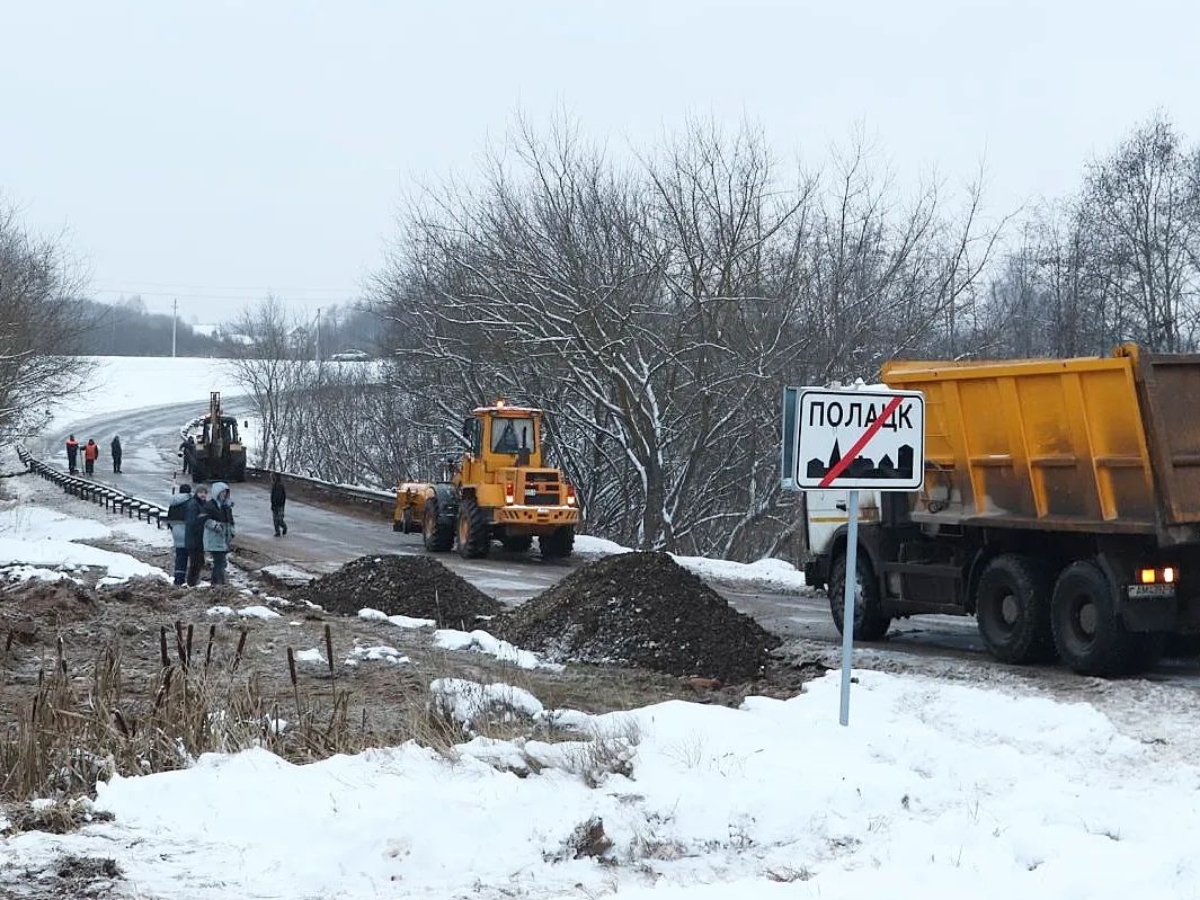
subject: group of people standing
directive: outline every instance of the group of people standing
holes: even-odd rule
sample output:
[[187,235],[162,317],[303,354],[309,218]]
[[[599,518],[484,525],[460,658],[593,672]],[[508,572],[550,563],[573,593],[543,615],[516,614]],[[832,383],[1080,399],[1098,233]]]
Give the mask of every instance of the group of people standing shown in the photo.
[[197,484],[194,490],[187,483],[180,485],[178,493],[173,494],[169,503],[167,519],[172,535],[175,549],[174,572],[174,585],[197,586],[208,554],[212,554],[211,584],[225,584],[228,553],[232,548],[236,533],[230,487],[224,482],[214,482],[211,488],[205,484]]
[[[175,585],[197,586],[208,554],[212,561],[211,584],[225,585],[228,555],[232,549],[236,532],[230,486],[218,480],[210,487],[202,482],[194,487],[184,482],[171,497],[168,508],[167,520],[172,534],[175,552],[173,581]],[[287,495],[278,472],[273,477],[271,500],[272,517],[276,536],[286,535],[287,527],[284,516]]]
[[[94,439],[89,439],[82,449],[85,473],[90,476],[94,474],[94,467],[100,451]],[[80,453],[80,447],[75,437],[72,433],[66,441],[66,450],[69,470],[70,474],[76,474],[78,470],[78,461]],[[119,436],[113,436],[110,446],[113,469],[114,474],[121,474],[122,448]]]

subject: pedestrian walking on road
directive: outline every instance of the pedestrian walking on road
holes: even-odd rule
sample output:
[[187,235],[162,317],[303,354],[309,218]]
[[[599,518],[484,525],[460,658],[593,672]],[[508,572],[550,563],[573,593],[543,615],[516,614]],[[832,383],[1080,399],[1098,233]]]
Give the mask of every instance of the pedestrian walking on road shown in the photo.
[[187,507],[192,501],[191,486],[185,483],[178,486],[178,492],[171,494],[166,519],[173,538],[174,550],[174,562],[173,583],[177,586],[185,585],[190,555],[187,546]]
[[227,557],[232,548],[235,535],[235,529],[233,513],[233,502],[230,498],[230,488],[225,482],[215,482],[212,486],[212,495],[204,509],[205,515],[203,538],[203,549],[212,555],[212,567],[211,584],[217,585],[226,583],[226,573]]
[[187,561],[186,584],[193,587],[197,586],[205,563],[204,536],[205,507],[208,500],[208,486],[198,483],[194,489],[190,500],[185,503],[184,513],[185,531],[185,548],[187,552]]
[[99,448],[93,439],[89,439],[84,448],[85,474],[90,476],[94,474],[94,466],[99,454]]
[[189,435],[180,445],[179,454],[182,458],[182,472],[185,474],[192,473],[193,467],[193,461],[195,450],[195,440],[193,436]]
[[270,501],[275,537],[286,535],[288,530],[284,518],[286,499],[286,491],[281,479],[281,474],[277,472],[273,474]]
[[69,471],[70,475],[77,473],[78,442],[72,433],[66,441],[66,449]]
[[119,436],[114,436],[111,445],[111,452],[113,468],[113,472],[117,474],[121,474],[122,452],[122,448]]

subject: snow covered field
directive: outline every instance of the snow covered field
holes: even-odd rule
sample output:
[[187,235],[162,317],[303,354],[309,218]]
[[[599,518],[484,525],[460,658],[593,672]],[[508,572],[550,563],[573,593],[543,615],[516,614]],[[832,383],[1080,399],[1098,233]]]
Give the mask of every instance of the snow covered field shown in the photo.
[[[500,741],[465,734],[450,754],[409,744],[297,767],[260,750],[202,757],[188,770],[111,781],[101,786],[94,807],[115,817],[63,836],[34,831],[0,838],[0,895],[66,854],[114,859],[125,873],[116,890],[148,898],[621,897],[637,900],[766,900],[864,898],[1080,898],[1200,898],[1200,860],[1197,856],[1200,709],[1193,686],[1068,678],[1076,703],[1050,696],[1031,679],[998,678],[990,685],[865,670],[857,672],[849,729],[837,726],[837,676],[822,677],[789,701],[749,697],[739,710],[677,701],[600,717],[544,708],[540,699],[516,687],[442,684],[459,721],[469,721],[477,704],[504,704],[530,737]],[[126,527],[39,508],[19,499],[0,505],[0,563],[12,578],[70,578],[79,566],[102,566],[114,580],[157,571],[130,557],[77,543],[120,536]],[[86,415],[206,398],[212,363],[202,360],[103,360],[105,408],[87,405]],[[801,575],[785,563],[765,561],[750,565],[679,559],[710,577],[802,584]],[[362,665],[413,665],[382,645],[362,653]],[[486,650],[482,636],[445,632],[443,643]],[[578,740],[543,742],[550,722],[580,732]],[[616,544],[581,538],[581,552],[620,552]],[[166,535],[141,524],[136,536],[161,543]],[[22,497],[21,479],[8,479],[4,490]]]
[[101,788],[95,807],[116,817],[69,836],[26,833],[8,840],[4,855],[16,866],[36,867],[60,853],[114,857],[139,896],[193,898],[561,897],[702,898],[725,900],[908,898],[1185,898],[1197,896],[1200,874],[1192,837],[1200,826],[1200,766],[1178,758],[1176,748],[1123,736],[1096,708],[868,671],[856,687],[854,724],[847,730],[836,725],[837,679],[828,675],[792,701],[751,698],[738,710],[675,702],[608,716],[570,718],[601,744],[474,739],[459,746],[451,759],[412,744],[296,768],[263,751],[204,756],[189,770],[137,778],[117,778]]

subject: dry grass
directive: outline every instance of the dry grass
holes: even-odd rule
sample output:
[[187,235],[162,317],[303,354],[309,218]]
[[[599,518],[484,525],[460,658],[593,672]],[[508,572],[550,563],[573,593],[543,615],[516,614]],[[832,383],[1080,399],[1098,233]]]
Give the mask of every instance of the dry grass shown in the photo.
[[72,678],[62,637],[57,641],[54,665],[39,671],[35,688],[20,717],[0,740],[0,800],[21,801],[36,798],[70,797],[93,793],[97,781],[115,774],[131,775],[165,771],[185,767],[202,754],[262,747],[294,762],[306,762],[419,736],[414,732],[383,734],[372,731],[365,714],[353,715],[352,692],[338,687],[330,666],[331,688],[320,695],[300,688],[290,647],[288,651],[290,697],[265,692],[258,673],[239,673],[246,650],[246,630],[242,631],[234,651],[223,657],[217,645],[215,626],[208,626],[206,639],[195,641],[196,629],[177,622],[173,633],[164,627],[160,633],[161,669],[146,683],[137,683],[125,672],[119,643],[109,643],[94,661],[87,678]]
[[[245,627],[219,637],[217,625],[192,626],[178,622],[158,629],[155,660],[127,658],[117,637],[107,640],[93,657],[70,660],[70,647],[61,636],[43,652],[34,684],[31,673],[22,687],[25,698],[0,736],[0,802],[25,804],[8,815],[14,829],[66,831],[89,819],[91,808],[66,802],[32,808],[27,801],[46,797],[63,801],[94,795],[96,781],[184,768],[206,752],[233,752],[258,746],[298,764],[412,740],[454,761],[457,745],[471,736],[426,689],[415,683],[389,697],[385,717],[368,681],[351,688],[350,670],[338,665],[331,628],[326,624],[321,643],[325,662],[316,674],[310,664],[300,672],[293,647],[266,665]],[[630,775],[639,736],[634,726],[618,725],[610,733],[582,735],[497,710],[472,723],[471,733],[505,740],[536,736],[542,742],[571,741],[573,746],[550,763],[596,787],[612,774]],[[523,682],[536,691],[545,687],[508,670],[497,673],[506,683]],[[441,660],[447,675],[467,675],[448,658]],[[528,774],[535,774],[546,766],[530,756]],[[480,681],[494,680],[481,672],[471,671]]]

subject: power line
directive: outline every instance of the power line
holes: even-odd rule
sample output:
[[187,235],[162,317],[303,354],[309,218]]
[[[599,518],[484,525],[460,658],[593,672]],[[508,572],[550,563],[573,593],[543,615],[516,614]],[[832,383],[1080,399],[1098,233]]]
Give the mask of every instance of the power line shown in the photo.
[[134,290],[141,286],[172,290],[226,292],[263,293],[279,292],[300,293],[316,293],[333,295],[357,292],[358,288],[334,287],[317,288],[313,287],[248,287],[220,286],[136,281],[138,282],[106,282],[114,287],[98,289],[107,292],[118,290]]

